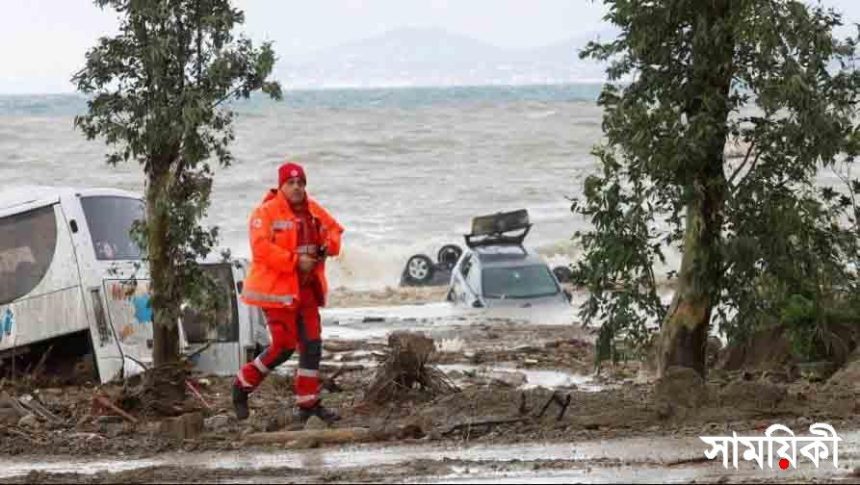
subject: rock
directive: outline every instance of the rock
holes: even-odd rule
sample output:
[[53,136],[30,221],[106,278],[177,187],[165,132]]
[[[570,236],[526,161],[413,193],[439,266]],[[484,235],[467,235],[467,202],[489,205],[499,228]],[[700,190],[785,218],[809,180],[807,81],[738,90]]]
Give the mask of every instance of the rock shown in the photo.
[[139,426],[139,430],[144,433],[151,435],[159,434],[160,428],[161,423],[154,421],[148,421]]
[[185,425],[186,439],[194,439],[204,432],[204,419],[202,413],[198,412],[184,414],[183,418]]
[[797,364],[802,377],[812,382],[820,382],[828,379],[835,371],[835,364],[828,361],[822,361],[818,362],[806,362]]
[[9,408],[0,408],[0,424],[10,426],[16,425],[21,418],[21,416],[15,409]]
[[101,433],[110,438],[114,438],[122,434],[126,431],[126,424],[123,422],[117,422],[113,423],[107,423],[100,428]]
[[654,391],[657,401],[668,402],[675,406],[688,407],[698,407],[704,403],[707,399],[707,388],[705,387],[703,378],[693,369],[684,367],[669,367],[662,377],[657,380]]
[[320,418],[316,416],[311,416],[305,424],[304,429],[307,430],[320,430],[327,429],[328,425]]
[[288,423],[283,412],[278,412],[275,416],[266,418],[262,426],[263,431],[268,432],[278,431],[284,429]]
[[179,417],[169,418],[162,421],[159,426],[159,433],[169,438],[177,440],[183,440],[185,436],[184,422],[181,416]]
[[204,419],[204,428],[208,430],[215,431],[221,431],[229,427],[231,420],[230,416],[224,415],[217,415],[212,417]]
[[788,393],[785,387],[767,382],[759,381],[734,381],[725,386],[720,392],[719,396],[721,405],[726,406],[732,406],[743,409],[756,410],[772,409],[779,405],[787,396]]
[[124,419],[120,416],[106,415],[108,416],[99,416],[94,420],[96,424],[104,424],[115,423],[120,422],[118,423],[124,422]]
[[860,392],[860,346],[853,352],[844,366],[830,377],[828,381],[832,384],[857,392]]
[[12,397],[4,391],[0,393],[0,408],[8,408],[12,409],[18,413],[19,417],[22,417],[30,413],[19,403],[19,401]]
[[202,414],[198,412],[192,412],[177,417],[166,419],[160,423],[159,430],[162,435],[177,440],[194,439],[200,435],[204,429],[204,419]]
[[667,401],[663,400],[658,402],[655,407],[655,411],[659,419],[667,419],[674,414],[674,407]]
[[458,337],[452,338],[445,338],[440,341],[437,345],[437,351],[444,353],[458,353],[462,352],[465,346],[465,342],[462,338]]
[[19,419],[17,425],[18,427],[27,428],[37,428],[41,426],[38,420],[35,415],[31,414],[27,414]]
[[516,388],[527,383],[527,377],[523,372],[507,371],[493,371],[488,374],[488,377],[492,383],[500,384],[504,386]]
[[117,437],[125,431],[125,420],[119,416],[99,416],[94,421],[98,428],[98,432],[109,437]]
[[760,380],[773,383],[784,384],[790,382],[791,380],[789,373],[785,371],[775,370],[769,370],[762,373]]

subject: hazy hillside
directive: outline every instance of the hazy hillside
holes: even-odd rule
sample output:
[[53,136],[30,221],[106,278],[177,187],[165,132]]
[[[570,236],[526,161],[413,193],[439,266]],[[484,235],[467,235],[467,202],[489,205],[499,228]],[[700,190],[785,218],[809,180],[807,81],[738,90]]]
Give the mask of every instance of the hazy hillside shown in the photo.
[[[603,78],[602,68],[591,61],[583,61],[578,58],[578,50],[589,41],[597,37],[596,33],[580,34],[562,42],[530,49],[506,49],[484,43],[466,36],[451,33],[441,29],[398,29],[373,37],[323,50],[302,58],[281,58],[278,67],[279,78],[291,87],[378,86],[505,84],[556,83],[599,80]],[[602,33],[604,39],[612,33]]]

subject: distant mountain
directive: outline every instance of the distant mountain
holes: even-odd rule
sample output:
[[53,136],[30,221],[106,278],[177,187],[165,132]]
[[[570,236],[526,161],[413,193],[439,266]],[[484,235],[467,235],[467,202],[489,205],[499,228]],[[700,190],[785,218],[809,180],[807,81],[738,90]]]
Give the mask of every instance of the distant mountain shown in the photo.
[[579,60],[579,53],[589,42],[598,40],[605,41],[613,38],[617,35],[617,31],[613,29],[606,29],[599,31],[579,34],[563,41],[544,46],[522,51],[537,59],[547,62],[570,62]]
[[278,76],[288,87],[303,88],[346,86],[368,87],[387,86],[510,84],[554,83],[603,80],[603,69],[594,62],[580,60],[577,53],[589,40],[593,40],[597,34],[582,34],[565,41],[532,49],[506,49],[484,43],[470,37],[434,29],[396,29],[377,36],[323,50],[302,58],[281,59],[278,65]]
[[362,63],[388,63],[401,64],[422,63],[445,64],[499,60],[504,57],[504,50],[481,42],[466,36],[450,33],[442,29],[429,28],[423,29],[405,28],[389,31],[380,35],[323,50],[302,61],[306,62],[330,64],[347,62]]

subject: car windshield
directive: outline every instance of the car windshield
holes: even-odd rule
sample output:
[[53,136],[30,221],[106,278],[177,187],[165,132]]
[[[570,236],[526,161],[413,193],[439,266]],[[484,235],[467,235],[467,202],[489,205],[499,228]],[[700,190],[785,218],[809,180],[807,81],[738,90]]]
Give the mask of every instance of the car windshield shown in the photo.
[[542,265],[529,265],[531,266],[485,268],[482,275],[482,283],[484,296],[488,298],[531,298],[555,295],[559,290],[557,285],[547,267]]

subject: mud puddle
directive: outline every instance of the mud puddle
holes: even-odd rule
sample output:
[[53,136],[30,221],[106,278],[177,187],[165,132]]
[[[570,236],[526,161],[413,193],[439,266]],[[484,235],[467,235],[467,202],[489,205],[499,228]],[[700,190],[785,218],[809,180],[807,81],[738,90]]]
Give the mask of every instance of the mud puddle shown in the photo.
[[541,387],[549,389],[572,388],[586,392],[597,392],[606,388],[604,384],[597,383],[592,375],[579,374],[558,370],[537,370],[516,368],[512,365],[486,366],[481,366],[465,364],[445,364],[437,367],[456,381],[463,375],[474,375],[507,383],[512,387],[516,387],[525,390]]
[[77,473],[85,475],[107,472],[114,473],[150,467],[180,467],[200,469],[203,473],[217,469],[220,478],[229,481],[231,471],[241,474],[237,479],[247,479],[255,469],[264,477],[278,469],[312,473],[353,470],[367,470],[380,467],[399,465],[400,474],[387,477],[392,481],[480,483],[547,482],[657,482],[781,480],[802,481],[813,479],[850,479],[850,471],[860,463],[860,431],[839,433],[843,439],[839,447],[839,469],[834,468],[832,461],[824,459],[817,470],[808,460],[799,460],[797,469],[781,470],[759,469],[749,462],[741,462],[738,470],[723,467],[720,461],[702,461],[706,445],[695,436],[681,437],[637,438],[585,441],[577,443],[530,443],[511,445],[439,446],[370,446],[334,449],[270,452],[252,451],[163,454],[144,459],[118,460],[82,460],[38,462],[22,460],[0,460],[0,479],[22,476],[34,471],[46,473]]
[[[610,388],[608,384],[595,381],[594,375],[578,374],[561,370],[538,370],[517,368],[512,364],[494,366],[463,364],[443,364],[436,367],[443,372],[457,384],[474,385],[476,380],[488,383],[494,382],[522,390],[528,390],[537,388],[556,389],[574,389],[585,392],[597,392]],[[344,362],[336,360],[325,365],[334,368],[349,366],[366,369],[375,369],[380,363],[376,361],[366,360],[348,361]],[[294,374],[297,364],[291,363],[280,366],[275,372],[281,375],[289,376]],[[368,357],[372,356],[372,352],[356,352],[352,355],[359,354]]]

